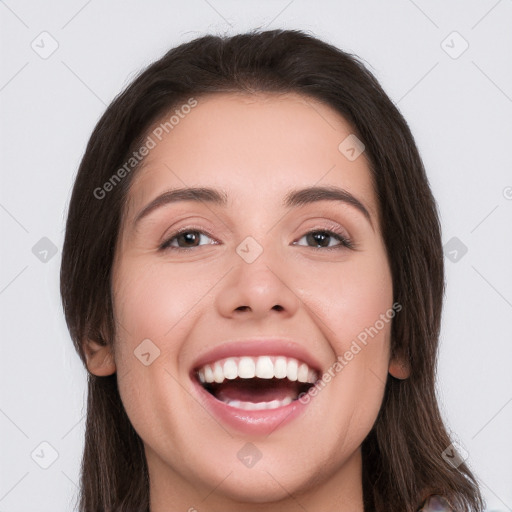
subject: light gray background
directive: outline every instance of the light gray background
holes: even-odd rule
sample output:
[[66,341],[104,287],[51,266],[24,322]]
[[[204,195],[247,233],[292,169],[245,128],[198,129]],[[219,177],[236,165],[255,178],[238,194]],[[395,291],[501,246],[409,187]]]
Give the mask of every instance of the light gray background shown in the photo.
[[[93,127],[108,104],[140,70],[172,46],[209,32],[229,34],[255,28],[302,28],[364,59],[410,124],[423,157],[442,218],[444,244],[454,237],[446,257],[447,287],[440,352],[439,389],[443,412],[454,438],[469,452],[469,463],[480,479],[489,510],[512,511],[512,334],[512,179],[511,164],[512,106],[512,0],[453,1],[399,0],[387,1],[237,1],[233,0],[149,1],[52,0],[47,2],[0,0],[2,59],[0,75],[1,157],[2,183],[0,202],[2,252],[0,270],[1,343],[0,447],[1,451],[0,512],[73,510],[84,432],[85,373],[69,339],[61,311],[58,282],[65,215],[75,172]],[[44,254],[45,242],[35,245],[45,236],[57,247],[56,255]],[[40,55],[51,49],[53,37],[59,48],[45,60]],[[59,456],[46,470],[39,466],[52,463],[53,450],[41,442],[48,442]],[[462,256],[461,243],[468,249]]]

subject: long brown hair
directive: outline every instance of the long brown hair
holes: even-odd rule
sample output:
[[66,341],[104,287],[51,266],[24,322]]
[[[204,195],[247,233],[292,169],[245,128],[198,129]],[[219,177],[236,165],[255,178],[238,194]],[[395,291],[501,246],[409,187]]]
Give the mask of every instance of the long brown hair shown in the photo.
[[[479,512],[484,508],[475,478],[465,463],[456,468],[444,461],[441,454],[451,443],[440,414],[435,392],[436,359],[444,288],[443,256],[439,218],[422,162],[407,123],[376,80],[359,59],[299,30],[275,30],[224,37],[207,35],[176,47],[141,73],[109,106],[91,135],[76,178],[69,207],[61,270],[61,292],[67,325],[78,353],[85,365],[83,342],[88,338],[112,346],[116,330],[110,286],[114,253],[127,192],[138,165],[128,169],[105,193],[99,191],[126,162],[147,137],[150,126],[174,108],[190,99],[216,92],[295,92],[324,102],[344,117],[364,144],[380,209],[381,228],[392,272],[394,299],[403,309],[392,322],[392,355],[402,355],[410,364],[411,376],[404,381],[388,376],[384,399],[376,422],[362,445],[364,503],[366,512],[414,512],[429,494],[443,494],[458,511]],[[86,432],[80,486],[80,511],[149,511],[149,479],[142,441],[129,422],[118,392],[116,374],[102,378],[89,373]]]

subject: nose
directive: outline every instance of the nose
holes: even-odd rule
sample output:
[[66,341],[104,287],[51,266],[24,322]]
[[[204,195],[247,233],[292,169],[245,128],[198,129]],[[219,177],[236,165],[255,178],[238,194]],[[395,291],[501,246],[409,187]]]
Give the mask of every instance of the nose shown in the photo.
[[236,255],[234,259],[234,267],[219,285],[219,289],[215,299],[215,305],[219,313],[225,318],[260,320],[273,316],[282,319],[293,317],[300,305],[300,300],[293,290],[293,275],[283,262],[270,258],[267,250],[252,263],[248,263]]

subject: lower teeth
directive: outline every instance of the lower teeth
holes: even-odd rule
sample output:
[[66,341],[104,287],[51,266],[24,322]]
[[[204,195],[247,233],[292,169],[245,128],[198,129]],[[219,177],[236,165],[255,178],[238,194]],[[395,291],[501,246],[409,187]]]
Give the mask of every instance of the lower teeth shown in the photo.
[[222,401],[228,405],[234,408],[242,409],[247,410],[258,410],[275,409],[289,404],[292,402],[292,398],[288,397],[281,400],[275,400],[268,402],[258,402],[256,403],[237,400],[231,400],[227,399]]

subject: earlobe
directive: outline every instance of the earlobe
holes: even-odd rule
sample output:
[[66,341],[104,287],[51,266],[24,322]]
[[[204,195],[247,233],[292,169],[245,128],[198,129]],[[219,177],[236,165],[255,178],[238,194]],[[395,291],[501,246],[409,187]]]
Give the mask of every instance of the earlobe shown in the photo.
[[409,364],[405,362],[402,358],[396,357],[391,359],[389,366],[389,373],[394,377],[401,380],[407,379],[410,375],[410,368]]
[[84,341],[84,351],[86,358],[88,371],[97,376],[105,376],[112,375],[117,370],[111,348],[108,344],[103,345],[91,339]]

